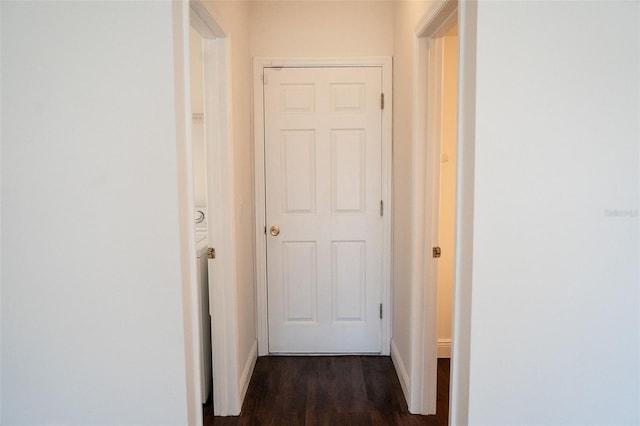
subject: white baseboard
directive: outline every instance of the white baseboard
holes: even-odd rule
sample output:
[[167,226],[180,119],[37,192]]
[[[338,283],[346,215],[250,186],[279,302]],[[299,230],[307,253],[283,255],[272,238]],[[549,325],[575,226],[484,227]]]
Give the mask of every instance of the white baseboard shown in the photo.
[[399,379],[404,396],[407,403],[408,403],[409,399],[410,379],[399,352],[394,340],[392,338],[391,343],[391,356],[397,375]]
[[451,358],[451,345],[452,339],[450,338],[438,338],[437,343],[437,354],[438,358]]
[[255,340],[249,353],[249,356],[245,362],[242,374],[240,377],[239,385],[240,391],[240,407],[241,407],[247,392],[248,388],[251,378],[257,359],[257,340]]

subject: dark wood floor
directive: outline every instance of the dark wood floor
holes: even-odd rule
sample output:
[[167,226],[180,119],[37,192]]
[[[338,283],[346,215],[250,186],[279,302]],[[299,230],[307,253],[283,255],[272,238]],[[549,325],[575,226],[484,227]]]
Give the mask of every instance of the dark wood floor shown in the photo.
[[211,403],[204,406],[204,425],[349,425],[431,425],[443,426],[448,424],[449,359],[438,359],[437,416],[421,416],[409,414],[405,400],[390,357],[374,356],[304,357],[259,357],[254,371],[242,409],[240,417],[214,417]]

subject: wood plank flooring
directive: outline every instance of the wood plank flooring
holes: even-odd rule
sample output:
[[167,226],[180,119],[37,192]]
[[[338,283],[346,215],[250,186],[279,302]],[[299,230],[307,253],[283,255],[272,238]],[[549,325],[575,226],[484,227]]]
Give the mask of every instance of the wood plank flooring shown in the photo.
[[437,416],[421,416],[409,414],[405,400],[390,357],[377,356],[299,357],[269,356],[258,359],[243,406],[241,415],[237,417],[214,417],[211,402],[204,406],[204,426],[221,425],[332,425],[415,425],[446,426],[448,421],[449,359],[438,359]]

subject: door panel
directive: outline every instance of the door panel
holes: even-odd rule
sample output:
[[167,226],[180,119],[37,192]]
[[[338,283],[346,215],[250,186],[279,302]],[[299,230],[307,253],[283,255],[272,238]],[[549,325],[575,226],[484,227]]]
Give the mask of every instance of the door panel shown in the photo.
[[316,161],[315,134],[314,130],[283,130],[281,134],[282,172],[282,187],[283,201],[282,212],[286,214],[315,214],[315,203],[316,199],[315,184],[315,167]]
[[333,313],[332,317],[334,322],[355,321],[366,321],[365,311],[366,302],[364,298],[366,290],[366,241],[350,242],[334,242],[332,244],[332,265]]
[[332,207],[332,214],[351,213],[363,215],[365,211],[364,205],[366,184],[366,163],[365,159],[366,147],[366,134],[361,128],[354,130],[332,130],[331,135]]
[[316,271],[317,251],[315,242],[283,242],[282,247],[282,275],[283,294],[285,299],[284,308],[284,318],[286,323],[299,322],[313,322],[317,321],[316,300]]
[[265,133],[266,227],[279,226],[279,235],[267,234],[269,351],[275,353],[379,353],[381,349],[381,322],[379,315],[382,281],[382,242],[383,222],[379,212],[381,196],[381,107],[382,73],[380,67],[348,67],[342,68],[267,68],[264,75]]

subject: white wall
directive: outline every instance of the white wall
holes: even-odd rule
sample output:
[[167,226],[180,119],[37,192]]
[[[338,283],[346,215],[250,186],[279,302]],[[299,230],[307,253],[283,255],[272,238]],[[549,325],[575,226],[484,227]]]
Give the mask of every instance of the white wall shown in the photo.
[[[192,141],[194,200],[195,207],[206,207],[207,203],[206,192],[206,169],[204,135],[204,119],[197,117],[191,121]],[[203,40],[199,33],[193,28],[190,28],[189,46],[190,48],[190,82],[191,110],[192,114],[204,114],[203,89]]]
[[481,425],[546,424],[639,424],[640,360],[638,181],[640,74],[639,4],[635,2],[531,2],[480,2],[477,6],[477,49],[474,216],[469,413],[469,424]]
[[391,56],[393,52],[393,2],[389,1],[251,1],[250,20],[251,54],[257,56],[306,57],[373,56]]
[[203,38],[194,27],[190,27],[189,32],[189,45],[190,79],[191,112],[195,114],[204,112],[204,104],[203,59]]
[[172,9],[170,2],[37,2],[2,2],[2,222],[1,226],[2,424],[185,424],[188,420],[178,224],[175,114]]

